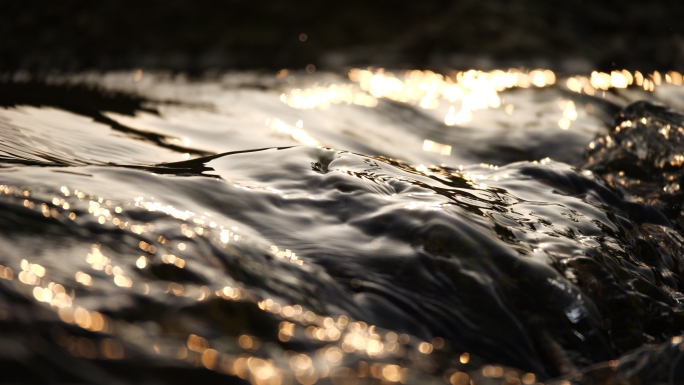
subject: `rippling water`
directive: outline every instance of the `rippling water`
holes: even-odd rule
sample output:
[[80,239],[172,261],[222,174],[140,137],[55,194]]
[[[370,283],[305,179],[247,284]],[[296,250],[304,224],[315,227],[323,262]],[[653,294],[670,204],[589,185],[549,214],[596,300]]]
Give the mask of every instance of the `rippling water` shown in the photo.
[[408,74],[400,92],[391,76],[377,72],[365,86],[362,73],[352,73],[352,82],[336,73],[288,74],[233,73],[199,79],[137,72],[49,77],[31,80],[19,75],[0,83],[0,240],[0,364],[3,381],[21,383],[141,383],[364,384],[368,383],[453,384],[616,383],[682,383],[684,379],[682,332],[684,328],[684,215],[682,205],[684,116],[672,108],[684,107],[684,91],[671,81],[640,87],[601,87],[592,80],[590,93],[573,91],[583,78],[562,78],[535,86],[463,86],[459,92],[444,82],[432,89],[424,72],[416,83],[423,95],[412,99]]

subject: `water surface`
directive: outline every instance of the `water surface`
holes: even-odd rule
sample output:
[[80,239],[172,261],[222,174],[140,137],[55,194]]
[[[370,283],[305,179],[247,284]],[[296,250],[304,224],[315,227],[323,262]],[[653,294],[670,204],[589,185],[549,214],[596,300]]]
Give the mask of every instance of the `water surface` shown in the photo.
[[594,78],[578,94],[569,78],[519,75],[466,73],[448,79],[429,72],[388,73],[356,70],[348,77],[330,73],[234,73],[199,79],[156,73],[81,74],[33,79],[17,76],[0,84],[1,234],[0,302],[2,365],[10,382],[184,383],[201,381],[263,384],[366,383],[531,383],[544,382],[609,383],[616,380],[682,382],[681,334],[684,327],[681,192],[684,116],[670,108],[638,100],[661,101],[680,108],[683,94],[672,75],[656,87],[612,84],[604,92]]

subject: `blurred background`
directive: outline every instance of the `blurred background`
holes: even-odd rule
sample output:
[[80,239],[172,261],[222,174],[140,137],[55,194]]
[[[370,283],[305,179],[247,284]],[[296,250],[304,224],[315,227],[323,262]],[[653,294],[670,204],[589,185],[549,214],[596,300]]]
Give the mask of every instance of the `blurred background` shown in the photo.
[[302,69],[311,64],[320,69],[332,70],[367,65],[410,68],[459,69],[474,67],[480,69],[526,66],[548,68],[563,72],[608,71],[616,68],[646,71],[661,70],[684,70],[684,2],[677,0],[648,1],[528,0],[431,0],[411,1],[367,0],[325,1],[168,0],[162,1],[99,1],[69,0],[53,2],[26,0],[0,2],[0,71],[28,70],[32,71],[143,68],[199,72],[229,69]]

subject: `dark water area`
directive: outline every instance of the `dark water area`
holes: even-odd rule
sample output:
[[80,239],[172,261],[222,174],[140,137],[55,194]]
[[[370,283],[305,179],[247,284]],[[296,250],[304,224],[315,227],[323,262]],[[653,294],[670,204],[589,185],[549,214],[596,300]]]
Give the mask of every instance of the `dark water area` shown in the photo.
[[238,0],[209,0],[201,2],[170,0],[163,3],[126,0],[98,2],[67,0],[56,3],[29,0],[22,2],[2,2],[0,8],[0,71],[52,71],[115,70],[135,68],[202,72],[229,68],[278,70],[284,68],[303,70],[310,64],[327,71],[372,65],[412,68],[452,69],[538,66],[571,73],[624,68],[643,71],[672,70],[684,71],[684,30],[680,21],[684,5],[678,0],[656,0],[647,4],[614,0],[545,2],[534,0],[426,0],[419,2],[404,2],[351,0],[333,3],[310,0],[282,0],[260,3]]
[[682,197],[684,150],[684,94],[674,72],[654,89],[621,86],[617,74],[603,92],[592,79],[591,94],[574,92],[571,78],[522,83],[496,89],[497,75],[457,75],[466,95],[448,102],[451,84],[438,83],[443,96],[406,99],[411,79],[433,79],[430,72],[406,74],[403,92],[381,91],[396,78],[377,72],[365,87],[362,72],[350,71],[350,81],[336,73],[299,74],[228,73],[219,77],[192,80],[182,76],[133,72],[31,78],[19,73],[0,82],[0,361],[2,381],[10,383],[75,383],[430,384],[595,384],[684,383],[684,252]]

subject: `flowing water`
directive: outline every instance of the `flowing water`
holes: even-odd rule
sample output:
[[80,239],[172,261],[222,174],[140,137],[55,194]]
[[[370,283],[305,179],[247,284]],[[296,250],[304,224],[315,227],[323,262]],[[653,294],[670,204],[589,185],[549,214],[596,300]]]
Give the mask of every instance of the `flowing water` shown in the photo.
[[330,73],[230,73],[194,79],[172,74],[122,73],[59,75],[34,78],[22,73],[3,76],[0,88],[0,347],[1,381],[16,383],[98,383],[407,384],[666,383],[684,383],[684,298],[683,213],[684,116],[674,109],[684,107],[680,75],[642,77],[622,74],[563,77],[547,72],[457,73],[448,78],[430,72],[410,71],[401,75],[353,69],[349,76]]

